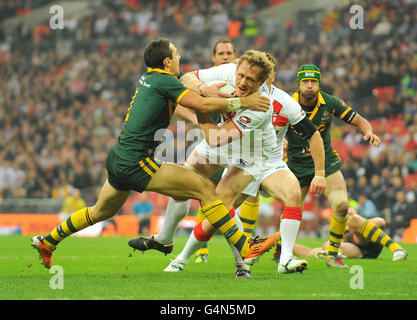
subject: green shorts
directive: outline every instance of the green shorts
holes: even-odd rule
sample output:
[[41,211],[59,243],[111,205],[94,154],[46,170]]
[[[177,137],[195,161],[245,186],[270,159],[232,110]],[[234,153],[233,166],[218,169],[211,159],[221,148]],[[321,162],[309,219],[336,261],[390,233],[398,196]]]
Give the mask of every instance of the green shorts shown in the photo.
[[222,168],[220,169],[211,175],[209,178],[216,181],[217,182],[219,182],[221,180],[223,173],[225,169],[226,168]]
[[[314,163],[311,157],[306,159],[296,158],[292,158],[288,159],[287,164],[289,168],[295,175],[299,181],[301,187],[310,186],[311,182],[315,175]],[[342,164],[341,160],[339,156],[336,151],[331,152],[327,152],[325,156],[325,175],[326,177],[340,170],[341,170]]]
[[112,149],[108,154],[106,161],[106,167],[108,174],[108,180],[111,186],[118,190],[125,191],[133,190],[139,192],[144,192],[152,177],[160,167],[163,164],[152,156],[144,154],[137,162],[121,159]]

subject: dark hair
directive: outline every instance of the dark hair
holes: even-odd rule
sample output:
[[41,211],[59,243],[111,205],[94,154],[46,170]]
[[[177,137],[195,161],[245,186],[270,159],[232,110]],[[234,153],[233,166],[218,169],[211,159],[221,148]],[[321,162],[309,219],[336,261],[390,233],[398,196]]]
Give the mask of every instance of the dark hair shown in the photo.
[[158,38],[150,41],[146,47],[144,53],[144,61],[146,66],[152,68],[163,68],[164,66],[163,62],[165,58],[170,57],[168,58],[172,59],[172,52],[170,46],[170,41],[166,39],[162,38]]
[[234,44],[233,43],[230,39],[226,38],[221,38],[223,39],[218,40],[215,44],[213,48],[213,54],[216,54],[217,50],[217,45],[220,43],[227,43],[231,44],[232,48],[233,48],[233,52],[235,52]]

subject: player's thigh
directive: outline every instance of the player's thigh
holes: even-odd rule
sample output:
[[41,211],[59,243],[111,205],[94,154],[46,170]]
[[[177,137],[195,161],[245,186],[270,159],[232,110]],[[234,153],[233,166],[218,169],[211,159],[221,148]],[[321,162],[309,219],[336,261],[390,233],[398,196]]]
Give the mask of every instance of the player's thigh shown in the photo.
[[92,216],[93,221],[98,222],[109,218],[116,214],[130,195],[130,191],[124,191],[118,190],[111,186],[107,179],[100,191],[98,199],[95,205],[90,209],[90,213]]
[[325,195],[327,198],[329,194],[334,191],[341,191],[347,193],[346,183],[342,173],[340,170],[326,177],[326,184]]
[[182,166],[176,164],[164,162],[161,166],[158,171],[154,174],[146,188],[146,191],[152,191],[176,198],[187,198],[200,200],[203,206],[217,200],[214,184],[208,179]]
[[268,193],[271,197],[284,203],[285,206],[292,206],[296,207],[301,206],[301,189],[298,181],[294,174],[290,170],[284,169],[276,171],[263,179],[261,185],[262,190]]
[[342,254],[347,256],[347,258],[353,258],[351,259],[357,258],[361,258],[362,256],[361,250],[355,245],[351,243],[345,242],[343,242],[340,247],[340,250]]
[[233,206],[235,201],[241,194],[241,193],[248,185],[254,178],[241,169],[233,166],[229,167],[222,179],[218,182],[216,189],[217,195],[223,200],[225,204],[228,208]]
[[212,175],[222,168],[219,164],[210,161],[203,156],[196,150],[194,150],[187,158],[185,165],[186,167],[195,172],[204,175],[208,177]]
[[[345,202],[346,207],[348,204],[348,198],[346,184],[342,173],[340,170],[326,177],[326,188],[324,194],[329,201],[331,206],[334,210],[337,209],[341,209],[339,206]],[[346,209],[347,212],[347,207]]]

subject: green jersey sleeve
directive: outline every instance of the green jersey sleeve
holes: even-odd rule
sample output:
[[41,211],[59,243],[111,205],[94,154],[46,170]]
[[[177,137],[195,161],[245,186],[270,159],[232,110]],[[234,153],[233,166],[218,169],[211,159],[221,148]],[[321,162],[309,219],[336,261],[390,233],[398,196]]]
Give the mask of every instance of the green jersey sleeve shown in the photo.
[[334,102],[333,107],[334,105],[334,115],[338,117],[347,123],[350,123],[353,119],[355,117],[356,113],[352,108],[351,106],[347,105],[345,101],[342,99],[333,96]]
[[163,76],[162,78],[161,76],[157,89],[161,95],[175,102],[175,103],[179,103],[179,102],[185,94],[189,92],[190,90],[185,87],[184,86],[176,77],[168,76]]

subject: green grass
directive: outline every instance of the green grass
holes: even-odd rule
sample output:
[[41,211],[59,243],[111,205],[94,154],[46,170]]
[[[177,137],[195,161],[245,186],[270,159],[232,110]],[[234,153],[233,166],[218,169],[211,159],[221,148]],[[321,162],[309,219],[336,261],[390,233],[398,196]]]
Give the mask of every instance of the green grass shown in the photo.
[[[123,300],[267,300],[295,299],[300,300],[310,299],[401,300],[417,299],[417,244],[404,244],[410,258],[405,262],[392,262],[389,250],[385,248],[377,260],[363,260],[357,259],[347,260],[349,266],[361,266],[363,270],[363,289],[352,289],[350,285],[356,274],[352,269],[333,269],[326,267],[323,260],[307,259],[310,267],[302,274],[277,275],[277,265],[272,259],[272,251],[265,254],[252,269],[252,279],[236,279],[234,273],[234,263],[228,246],[222,236],[215,236],[209,244],[210,255],[208,264],[196,264],[191,260],[185,271],[178,273],[166,273],[162,271],[173,257],[178,254],[186,242],[187,237],[177,237],[173,254],[166,256],[158,252],[134,252],[127,246],[128,237],[81,238],[73,237],[64,241],[54,253],[54,264],[62,267],[64,272],[64,289],[51,289],[50,280],[57,274],[52,274],[40,264],[37,254],[30,246],[30,238],[21,236],[2,236],[1,240],[0,261],[0,300],[40,299]],[[312,247],[321,245],[322,239],[301,239],[300,243]]]

